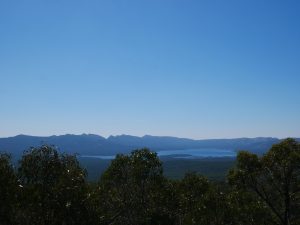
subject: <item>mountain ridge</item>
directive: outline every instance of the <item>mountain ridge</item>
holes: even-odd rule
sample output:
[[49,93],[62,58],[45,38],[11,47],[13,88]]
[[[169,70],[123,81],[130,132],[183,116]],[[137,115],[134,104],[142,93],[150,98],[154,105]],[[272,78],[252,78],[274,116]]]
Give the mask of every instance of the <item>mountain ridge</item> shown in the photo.
[[[107,155],[111,155],[121,153],[127,153],[134,149],[146,147],[154,151],[204,148],[227,149],[236,151],[241,150],[247,150],[255,153],[262,154],[268,150],[272,145],[278,143],[282,139],[270,137],[242,138],[214,139],[207,139],[197,140],[186,138],[181,138],[169,136],[159,136],[145,135],[141,137],[130,135],[120,135],[105,137],[95,134],[84,134],[78,135],[72,134],[45,136],[34,136],[21,134],[12,137],[0,138],[0,151],[5,151],[13,155],[20,156],[23,152],[31,147],[36,147],[44,144],[53,145],[62,151],[70,154]],[[300,141],[299,137],[297,140]]]

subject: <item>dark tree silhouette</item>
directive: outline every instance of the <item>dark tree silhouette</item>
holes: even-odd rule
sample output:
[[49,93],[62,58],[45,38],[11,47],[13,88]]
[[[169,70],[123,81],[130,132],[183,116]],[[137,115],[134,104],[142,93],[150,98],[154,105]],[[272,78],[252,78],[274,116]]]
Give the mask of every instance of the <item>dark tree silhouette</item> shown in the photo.
[[85,178],[87,173],[80,166],[75,156],[60,154],[55,148],[47,146],[40,147],[31,149],[25,153],[20,161],[20,166],[18,171],[18,175],[23,188],[21,195],[22,218],[22,224],[41,225],[54,225],[88,224],[89,218],[87,208],[88,196]]
[[272,218],[272,224],[287,225],[296,225],[300,223],[300,207],[299,203],[300,197],[300,144],[293,139],[287,139],[273,146],[264,156],[260,158],[256,155],[246,152],[240,152],[237,158],[237,166],[234,170],[230,170],[229,179],[232,185],[255,193],[259,200],[263,202],[265,206],[265,210],[271,214]]
[[14,221],[16,210],[16,199],[17,189],[20,188],[17,183],[17,179],[12,165],[11,163],[11,159],[10,155],[6,154],[0,154],[0,224],[3,225],[9,225],[15,223],[15,219]]

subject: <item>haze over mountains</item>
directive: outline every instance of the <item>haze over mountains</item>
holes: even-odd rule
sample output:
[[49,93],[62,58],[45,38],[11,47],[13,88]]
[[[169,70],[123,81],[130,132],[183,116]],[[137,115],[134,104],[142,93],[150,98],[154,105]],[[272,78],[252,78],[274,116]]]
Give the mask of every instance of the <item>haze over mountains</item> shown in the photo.
[[111,155],[119,153],[127,153],[134,149],[145,147],[147,147],[154,151],[204,148],[225,149],[237,151],[240,150],[248,150],[257,153],[263,153],[269,149],[273,144],[277,143],[281,140],[277,138],[262,137],[254,138],[217,139],[197,140],[184,138],[144,135],[146,136],[140,137],[127,135],[111,136],[107,138],[98,135],[90,134],[75,135],[67,134],[66,135],[43,137],[23,135],[19,135],[14,137],[0,138],[0,151],[6,151],[16,156],[20,156],[24,150],[44,144],[54,145],[64,152],[69,153],[76,153],[84,155]]

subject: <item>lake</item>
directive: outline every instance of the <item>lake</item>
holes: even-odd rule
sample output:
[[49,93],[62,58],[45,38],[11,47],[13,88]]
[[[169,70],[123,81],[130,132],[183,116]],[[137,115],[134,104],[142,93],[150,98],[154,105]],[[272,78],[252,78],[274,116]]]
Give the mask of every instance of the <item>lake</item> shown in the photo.
[[[209,158],[222,157],[236,157],[236,152],[232,150],[218,149],[184,149],[180,150],[167,150],[157,151],[158,156],[161,157],[165,157],[178,158],[187,159],[204,158],[211,157]],[[87,157],[103,159],[114,159],[116,155],[83,155],[80,157]]]

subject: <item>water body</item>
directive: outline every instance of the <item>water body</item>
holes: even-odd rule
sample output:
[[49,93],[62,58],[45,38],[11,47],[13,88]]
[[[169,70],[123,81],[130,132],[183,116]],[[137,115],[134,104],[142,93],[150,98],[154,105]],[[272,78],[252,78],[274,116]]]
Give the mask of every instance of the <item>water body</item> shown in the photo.
[[[180,150],[167,150],[157,151],[158,156],[161,157],[169,157],[176,158],[189,159],[204,158],[211,157],[209,158],[228,157],[236,157],[236,152],[232,150],[216,149],[184,149]],[[105,159],[110,160],[115,158],[115,155],[103,156],[105,155],[95,155],[91,156],[87,155],[80,156],[82,157],[89,157],[94,158]]]
[[232,150],[216,149],[185,149],[183,150],[172,150],[158,151],[158,156],[162,157],[163,156],[174,156],[174,158],[197,158],[216,157],[234,157],[236,156],[236,152]]

